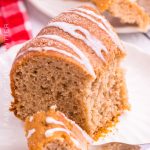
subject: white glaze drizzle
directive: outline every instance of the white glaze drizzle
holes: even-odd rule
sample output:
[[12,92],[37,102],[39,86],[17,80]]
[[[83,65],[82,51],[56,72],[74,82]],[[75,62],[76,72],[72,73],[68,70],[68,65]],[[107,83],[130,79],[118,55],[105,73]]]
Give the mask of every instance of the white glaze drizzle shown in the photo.
[[29,130],[27,135],[27,139],[30,138],[35,131],[34,127],[33,129]]
[[82,51],[71,42],[68,40],[67,40],[60,36],[56,35],[43,35],[36,37],[39,38],[47,38],[58,41],[62,43],[70,48],[77,54],[78,54],[81,59],[82,63],[83,65],[84,63],[84,65],[92,76],[95,78],[96,78],[96,76],[93,68],[90,62],[89,61],[89,60]]
[[82,60],[81,60],[77,57],[70,53],[64,50],[53,47],[44,46],[42,47],[32,47],[27,50],[30,51],[44,51],[42,50],[47,51],[53,51],[64,54],[65,55],[74,59],[80,63],[81,64],[83,64]]
[[62,114],[67,121],[70,122],[71,122],[72,125],[76,126],[77,129],[82,133],[83,137],[85,137],[86,140],[91,144],[94,142],[92,138],[82,129],[81,128],[80,126],[79,126],[73,121],[68,118],[63,114]]
[[[112,39],[115,44],[121,49],[123,49],[123,47],[118,37],[115,32],[114,32],[112,28],[105,18],[101,16],[90,10],[83,8],[76,8],[76,9],[69,11],[66,12],[72,12],[77,14],[90,20],[95,23],[109,35]],[[102,22],[103,23],[98,22],[98,21],[91,17],[92,15],[94,17],[101,20]],[[73,11],[75,10],[79,10],[81,12]],[[90,17],[89,15],[90,15],[91,15]]]
[[66,129],[62,128],[51,128],[53,129],[49,129],[45,131],[45,136],[47,137],[54,136],[52,135],[56,132],[63,132],[67,133],[70,137],[70,131]]
[[70,138],[74,144],[78,147],[80,147],[80,143],[74,138],[71,136],[71,131],[63,128],[52,128],[54,129],[49,129],[45,131],[45,135],[47,138],[51,136],[54,136],[52,135],[56,132],[63,132],[67,133],[70,137]]
[[[51,117],[46,117],[46,122],[49,123],[57,124],[62,125],[65,127],[66,127],[64,123],[55,119]],[[74,142],[76,146],[79,147],[80,147],[80,143],[75,139],[76,138],[70,137],[73,142],[73,144]],[[70,134],[72,132],[70,130],[68,133]],[[65,132],[67,130],[66,128]],[[70,133],[69,133],[69,132],[70,132]]]
[[55,118],[50,117],[46,117],[46,123],[50,124],[54,124],[61,125],[65,127],[64,123],[63,123],[60,121],[53,119]]
[[80,16],[85,18],[95,23],[102,29],[107,32],[107,30],[103,24],[99,22],[98,23],[95,19],[88,15],[80,11],[81,12],[76,11],[77,9],[73,10],[65,11],[67,12],[71,12],[79,15]]
[[33,116],[30,116],[29,121],[30,122],[34,121],[33,120]]
[[71,137],[72,142],[79,148],[81,148],[81,143],[80,145],[79,140],[78,142],[75,138]]
[[[61,114],[68,122],[70,122],[72,125],[75,126],[82,134],[84,136],[89,143],[93,143],[93,141],[92,138],[73,121],[66,117],[62,112]],[[47,123],[56,123],[57,124],[57,122],[58,122],[58,125],[59,123],[63,125],[66,127],[62,122],[58,121],[55,119],[51,117],[47,117],[46,121]],[[69,132],[71,132],[70,130]],[[48,118],[49,118],[49,119]],[[48,119],[48,120],[47,120]]]
[[[47,25],[50,27],[57,27],[68,33],[74,37],[81,40],[93,50],[94,50],[98,57],[100,57],[104,62],[105,60],[101,52],[101,50],[103,50],[107,53],[108,52],[107,49],[101,41],[97,39],[93,36],[90,33],[87,29],[83,28],[83,27],[68,23],[64,22],[52,22]],[[79,31],[81,32],[86,36],[84,36],[77,32],[75,31]]]

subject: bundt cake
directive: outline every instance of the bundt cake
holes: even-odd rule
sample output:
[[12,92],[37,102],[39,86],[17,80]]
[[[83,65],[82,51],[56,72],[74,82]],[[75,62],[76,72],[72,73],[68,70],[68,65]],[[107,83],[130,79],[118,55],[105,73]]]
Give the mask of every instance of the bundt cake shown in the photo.
[[141,6],[146,6],[142,3],[147,3],[148,6],[148,2],[145,2],[150,0],[90,0],[93,2],[97,5],[101,12],[108,11],[114,17],[119,18],[121,22],[125,23],[134,24],[138,25],[141,29],[146,30],[150,24],[150,17],[147,11],[146,10],[148,9],[143,9],[148,7],[143,7]]
[[74,122],[68,119],[65,115],[58,111],[52,109],[47,112],[42,111],[37,113],[32,116],[27,118],[25,122],[25,130],[28,143],[29,150],[87,150],[89,144],[93,143],[93,140]]
[[128,109],[128,104],[124,74],[120,64],[125,55],[124,49],[121,42],[111,26],[104,17],[101,16],[96,9],[90,6],[83,6],[63,13],[50,21],[46,27],[42,29],[38,35],[23,46],[17,55],[12,67],[10,76],[12,95],[14,97],[14,101],[12,102],[10,110],[13,111],[16,116],[22,120],[31,115],[41,110],[46,111],[53,105],[57,105],[58,110],[64,113],[69,118],[73,120],[83,128],[91,137],[97,137],[102,130],[106,129],[111,124],[123,113],[125,109]]

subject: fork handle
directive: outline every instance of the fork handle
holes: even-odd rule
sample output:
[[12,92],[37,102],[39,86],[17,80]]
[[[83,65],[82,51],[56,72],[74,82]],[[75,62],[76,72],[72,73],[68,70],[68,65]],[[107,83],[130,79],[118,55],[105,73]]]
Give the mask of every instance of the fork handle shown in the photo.
[[90,150],[150,150],[150,143],[137,145],[132,145],[123,143],[115,142],[110,142],[112,143],[108,143],[99,145],[89,145],[91,146],[87,149]]

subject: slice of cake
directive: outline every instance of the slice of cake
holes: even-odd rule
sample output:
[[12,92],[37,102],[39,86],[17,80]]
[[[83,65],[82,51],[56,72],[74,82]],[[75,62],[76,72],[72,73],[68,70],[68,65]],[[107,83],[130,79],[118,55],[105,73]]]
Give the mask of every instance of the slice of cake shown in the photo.
[[19,52],[12,67],[10,76],[12,95],[14,97],[14,101],[12,102],[11,109],[17,117],[24,121],[27,116],[32,115],[37,112],[42,110],[47,111],[53,105],[57,105],[59,111],[63,112],[67,117],[73,120],[83,128],[91,137],[96,137],[107,128],[128,108],[128,104],[126,91],[126,87],[124,79],[124,74],[120,64],[125,55],[124,49],[121,42],[111,26],[104,17],[99,14],[97,10],[92,7],[84,6],[63,13],[50,21],[46,27],[41,30],[37,37],[28,42]]
[[[144,7],[141,6],[143,5],[137,5],[139,4],[143,4],[143,1],[145,0],[138,0],[136,3],[136,0],[90,0],[93,2],[99,7],[102,12],[105,11],[109,11],[112,16],[120,19],[120,21],[124,23],[135,24],[137,25],[144,30],[146,30],[150,24],[150,17],[148,13],[144,9]],[[148,1],[150,0],[146,0],[144,1]]]
[[144,8],[144,9],[149,15],[150,17],[150,0],[136,0],[137,3]]
[[68,119],[65,115],[58,111],[52,109],[47,112],[42,111],[35,114],[31,117],[26,118],[25,127],[26,135],[28,143],[29,150],[87,150],[88,144],[94,143],[93,142],[93,140],[74,122]]

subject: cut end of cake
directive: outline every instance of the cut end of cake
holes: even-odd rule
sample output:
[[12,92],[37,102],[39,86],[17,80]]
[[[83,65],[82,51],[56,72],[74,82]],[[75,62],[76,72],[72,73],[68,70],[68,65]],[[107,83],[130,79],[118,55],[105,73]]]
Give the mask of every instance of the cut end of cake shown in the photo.
[[[83,127],[86,127],[85,112],[86,114],[85,105],[83,101],[85,101],[91,86],[89,83],[91,77],[83,73],[85,72],[79,70],[79,68],[72,63],[60,58],[53,56],[50,58],[46,56],[40,57],[36,56],[27,60],[25,63],[18,67],[17,72],[13,72],[12,74],[15,84],[13,87],[16,94],[17,101],[13,102],[11,109],[15,114],[17,116],[23,120],[28,116],[32,115],[37,112],[42,110],[47,111],[51,108],[51,106],[57,105],[57,109],[61,111],[67,115],[70,119],[74,120],[78,123]],[[84,90],[85,86],[87,88]],[[82,101],[80,98],[82,96]]]

